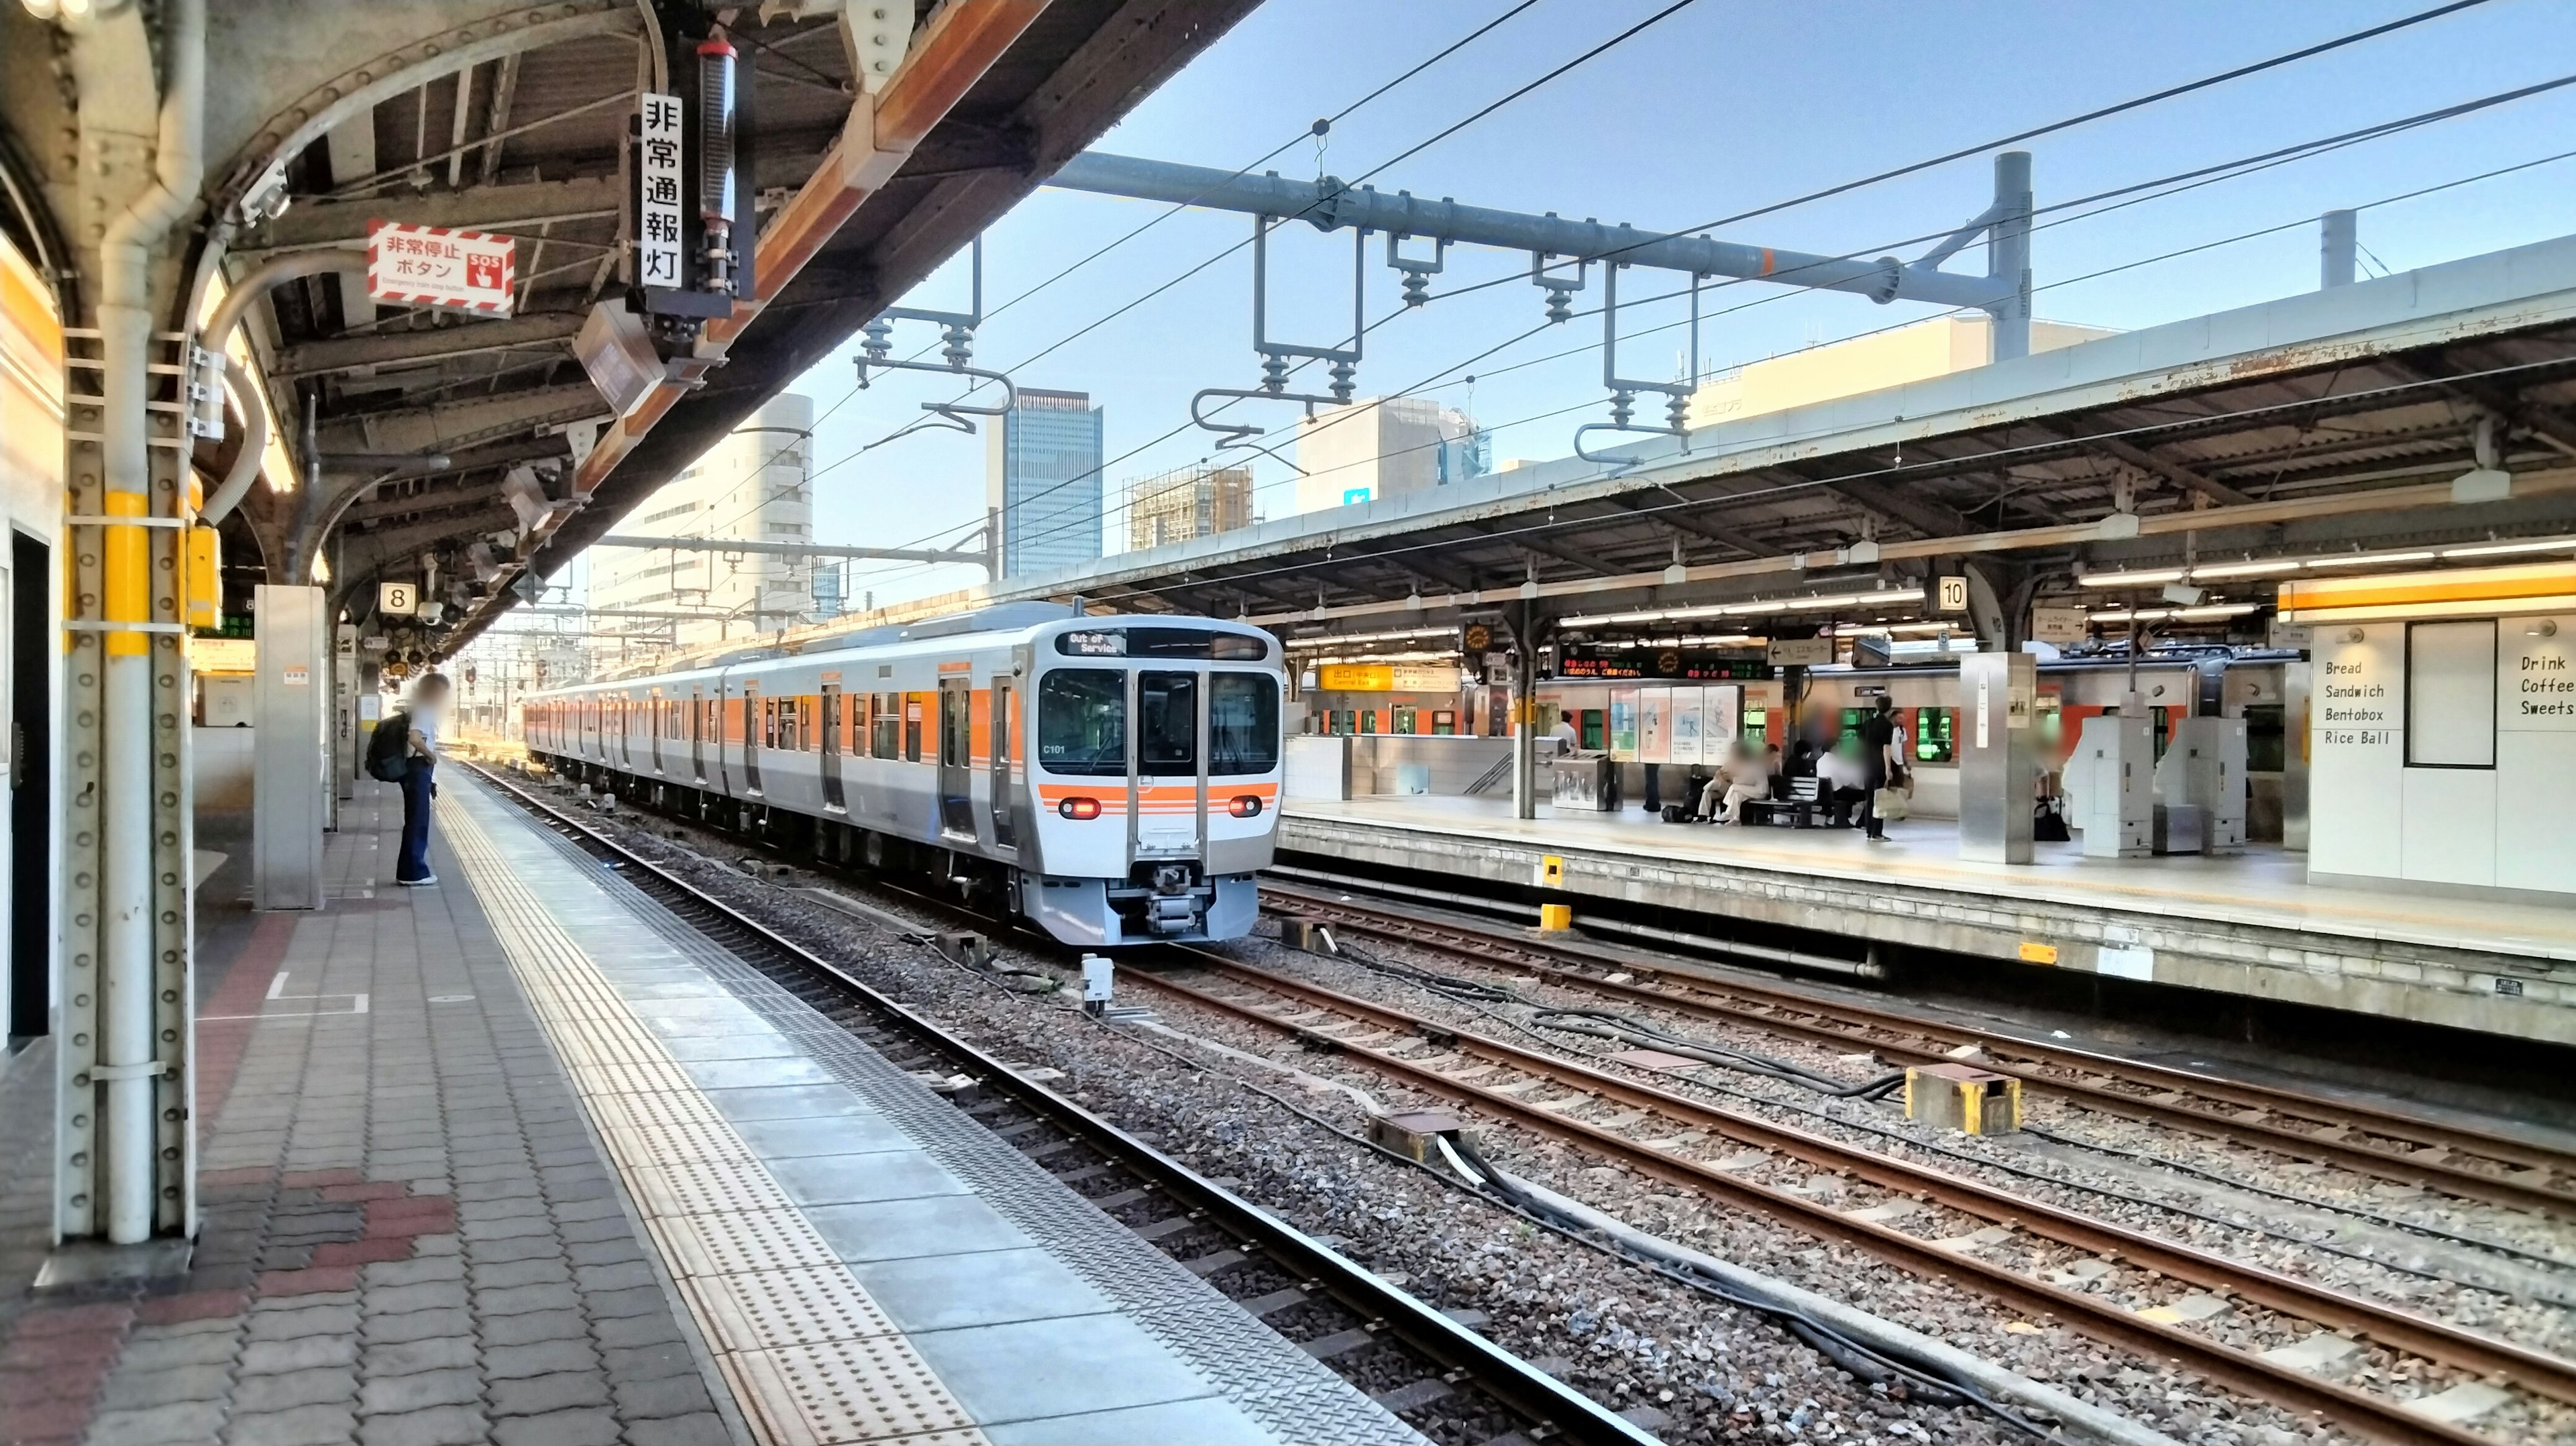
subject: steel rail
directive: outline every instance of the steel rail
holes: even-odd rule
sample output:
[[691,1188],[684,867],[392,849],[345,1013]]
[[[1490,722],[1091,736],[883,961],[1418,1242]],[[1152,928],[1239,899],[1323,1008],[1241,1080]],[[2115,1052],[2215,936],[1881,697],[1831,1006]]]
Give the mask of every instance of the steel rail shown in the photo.
[[[2576,1363],[2080,1215],[2062,1208],[1748,1115],[1739,1114],[1454,1026],[1182,946],[1200,966],[1234,982],[1519,1070],[1877,1185],[2093,1254],[2119,1258],[2161,1275],[2484,1377],[2503,1377],[2539,1395],[2576,1403]],[[2022,1309],[2065,1317],[2092,1335],[2151,1357],[2177,1359],[2213,1380],[2298,1411],[2323,1415],[2374,1440],[2395,1443],[2483,1443],[2491,1439],[2408,1411],[2402,1403],[2319,1378],[1989,1261],[1624,1137],[1490,1088],[1459,1080],[1398,1054],[1291,1021],[1182,981],[1136,971],[1160,990],[1292,1037],[1311,1049],[1352,1055],[1436,1094],[1480,1107],[1673,1181],[1779,1217],[1809,1231],[1858,1244],[1906,1268],[1942,1277],[1963,1277]]]
[[981,1084],[1012,1099],[1074,1138],[1150,1180],[1179,1207],[1256,1246],[1273,1265],[1322,1291],[1448,1372],[1462,1373],[1501,1404],[1546,1431],[1549,1441],[1655,1446],[1655,1438],[1600,1404],[1339,1254],[1325,1244],[1024,1074],[832,963],[491,770],[468,761],[467,769],[586,849],[616,857],[626,878],[661,903],[682,902],[681,919],[736,953],[746,941],[849,992],[892,1027],[962,1065]]
[[[2576,1219],[2576,1192],[2548,1181],[2576,1178],[2576,1158],[2530,1142],[2348,1102],[1950,1025],[1857,1004],[1821,1000],[1792,990],[1713,977],[1681,965],[1660,965],[1446,920],[1432,924],[1265,879],[1263,888],[1294,912],[1489,964],[1501,959],[1555,984],[1761,1028],[1841,1047],[1865,1045],[1900,1063],[1936,1062],[1958,1045],[1979,1044],[1987,1056],[1980,1066],[2078,1099],[2093,1108],[2255,1144],[2271,1151],[2492,1204]],[[2310,1123],[2343,1135],[2311,1133],[2260,1118],[2185,1103],[2192,1097]],[[1656,977],[1687,994],[1635,983],[1617,983],[1561,966],[1594,966]],[[2523,1180],[2470,1168],[2447,1157],[2467,1157],[2540,1174],[2543,1180]],[[2432,1153],[2411,1154],[2349,1138],[2353,1134],[2380,1136]],[[2132,1095],[2083,1074],[2122,1081],[2158,1092]],[[1723,953],[1726,941],[1711,939],[1707,947]]]

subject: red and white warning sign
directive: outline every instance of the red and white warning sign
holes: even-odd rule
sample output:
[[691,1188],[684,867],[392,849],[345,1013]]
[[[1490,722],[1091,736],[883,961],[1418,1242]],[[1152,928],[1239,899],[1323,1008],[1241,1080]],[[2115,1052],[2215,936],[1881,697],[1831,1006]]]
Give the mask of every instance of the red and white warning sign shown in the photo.
[[515,243],[511,238],[478,232],[378,221],[370,227],[368,247],[368,293],[375,301],[408,306],[440,306],[492,316],[511,315],[515,280]]

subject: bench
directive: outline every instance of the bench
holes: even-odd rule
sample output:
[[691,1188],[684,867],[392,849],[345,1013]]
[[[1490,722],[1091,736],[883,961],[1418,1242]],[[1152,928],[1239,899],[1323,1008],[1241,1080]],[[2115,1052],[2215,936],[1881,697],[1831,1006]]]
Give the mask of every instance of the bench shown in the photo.
[[1774,796],[1769,799],[1748,799],[1741,805],[1748,822],[1777,823],[1785,816],[1790,825],[1799,828],[1815,827],[1818,815],[1829,811],[1823,796],[1821,779],[1812,776],[1774,780]]

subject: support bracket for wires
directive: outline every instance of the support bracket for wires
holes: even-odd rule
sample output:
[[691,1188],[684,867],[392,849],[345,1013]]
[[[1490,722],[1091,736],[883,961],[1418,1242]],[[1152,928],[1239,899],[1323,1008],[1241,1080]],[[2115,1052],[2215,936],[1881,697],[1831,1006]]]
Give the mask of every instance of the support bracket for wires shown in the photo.
[[[1005,416],[1016,404],[1016,386],[1005,373],[971,365],[974,335],[983,320],[981,235],[971,243],[971,297],[969,310],[961,312],[889,306],[863,328],[861,354],[854,359],[859,390],[870,387],[872,371],[911,371],[963,377],[1000,386],[1003,395],[998,404],[975,404],[962,400],[922,402],[923,411],[933,414],[897,435],[925,429],[953,429],[972,435],[977,431],[973,418]],[[942,361],[937,363],[892,357],[892,324],[900,319],[928,322],[942,327]]]
[[[1701,275],[1695,273],[1690,277],[1689,359],[1684,380],[1658,381],[1625,378],[1619,375],[1617,277],[1624,263],[1606,259],[1603,265],[1603,384],[1612,394],[1612,421],[1579,426],[1572,446],[1580,460],[1617,467],[1619,476],[1639,466],[1639,459],[1608,456],[1587,451],[1582,440],[1587,433],[1606,432],[1672,436],[1680,440],[1683,452],[1689,450],[1687,420],[1689,399],[1698,386]],[[1666,423],[1660,427],[1635,423],[1635,399],[1641,393],[1661,393],[1666,399]]]

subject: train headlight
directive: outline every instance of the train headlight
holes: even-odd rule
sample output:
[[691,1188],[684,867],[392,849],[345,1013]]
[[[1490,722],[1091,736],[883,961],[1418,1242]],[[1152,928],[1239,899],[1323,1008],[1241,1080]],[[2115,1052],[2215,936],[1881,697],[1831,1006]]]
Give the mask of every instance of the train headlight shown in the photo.
[[1264,805],[1262,798],[1255,795],[1244,795],[1233,798],[1228,805],[1228,810],[1231,815],[1240,818],[1256,817],[1262,812]]
[[1089,820],[1098,818],[1102,811],[1101,803],[1097,798],[1076,796],[1065,799],[1059,806],[1059,812],[1062,817],[1072,820]]

